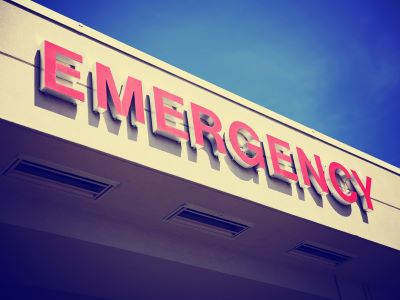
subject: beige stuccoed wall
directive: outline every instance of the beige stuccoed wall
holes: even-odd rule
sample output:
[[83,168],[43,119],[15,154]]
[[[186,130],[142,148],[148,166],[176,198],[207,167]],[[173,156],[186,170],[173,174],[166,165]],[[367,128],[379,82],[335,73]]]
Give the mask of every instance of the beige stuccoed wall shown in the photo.
[[[26,126],[140,164],[180,177],[277,209],[396,249],[400,249],[400,198],[400,186],[399,169],[352,148],[260,107],[138,51],[113,40],[57,14],[38,8],[38,12],[44,12],[49,18],[43,18],[39,13],[31,13],[9,3],[1,2],[0,35],[0,66],[2,71],[0,75],[0,118]],[[126,122],[116,123],[107,112],[99,117],[91,111],[89,99],[76,107],[62,100],[38,92],[39,68],[39,49],[44,39],[83,55],[84,63],[79,67],[82,77],[79,88],[90,94],[90,80],[87,75],[97,61],[109,66],[112,70],[117,84],[123,84],[128,74],[143,81],[145,93],[152,96],[151,89],[156,86],[182,97],[187,105],[191,101],[213,110],[227,127],[235,119],[247,123],[261,136],[267,133],[289,142],[292,148],[299,146],[309,154],[319,154],[324,164],[337,161],[361,174],[372,177],[372,192],[374,211],[366,215],[357,204],[346,208],[330,197],[320,200],[313,191],[303,191],[296,185],[291,186],[269,177],[264,172],[258,173],[238,167],[228,156],[215,160],[208,150],[193,151],[187,144],[180,145],[162,137],[155,137],[150,131],[150,113],[147,113],[147,124],[136,129],[131,128]],[[57,20],[65,25],[58,24],[51,20]],[[33,3],[29,7],[36,8]]]

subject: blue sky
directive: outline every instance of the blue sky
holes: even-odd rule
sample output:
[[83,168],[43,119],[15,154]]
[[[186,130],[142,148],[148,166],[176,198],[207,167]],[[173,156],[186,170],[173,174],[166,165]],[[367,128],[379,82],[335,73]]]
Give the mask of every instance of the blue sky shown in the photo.
[[314,129],[392,164],[400,167],[400,1],[324,1],[320,0],[230,1],[168,1],[164,0],[142,1],[40,1],[36,2],[204,79]]

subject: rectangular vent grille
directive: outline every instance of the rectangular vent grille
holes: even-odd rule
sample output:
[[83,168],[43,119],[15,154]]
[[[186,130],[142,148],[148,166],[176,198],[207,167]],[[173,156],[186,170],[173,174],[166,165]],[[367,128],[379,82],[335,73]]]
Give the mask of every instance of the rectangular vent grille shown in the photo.
[[25,179],[38,184],[60,189],[69,192],[96,199],[102,196],[116,185],[116,183],[95,176],[90,174],[86,174],[73,170],[69,170],[65,167],[56,165],[46,162],[42,162],[32,159],[19,158],[8,167],[3,173],[5,175]]
[[293,249],[288,252],[291,253],[314,259],[328,264],[337,266],[346,262],[352,259],[352,257],[346,254],[340,253],[335,250],[335,251],[324,248],[318,245],[316,245],[306,242],[304,242],[297,246]]
[[245,231],[249,228],[249,226],[235,221],[229,220],[223,217],[211,213],[188,207],[185,206],[180,208],[173,213],[166,219],[177,224],[187,225],[200,230],[220,235],[227,237],[234,238]]

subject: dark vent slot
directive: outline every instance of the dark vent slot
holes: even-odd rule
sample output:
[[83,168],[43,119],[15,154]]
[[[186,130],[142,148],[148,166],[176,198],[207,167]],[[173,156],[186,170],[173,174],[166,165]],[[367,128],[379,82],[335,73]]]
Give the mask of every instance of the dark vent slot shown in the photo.
[[100,193],[104,191],[108,186],[107,184],[103,184],[99,182],[78,176],[70,173],[64,172],[51,168],[40,165],[30,162],[25,161],[21,161],[14,169],[21,172],[27,173],[31,175],[44,178],[64,184],[69,185],[95,193]]
[[[88,196],[97,199],[112,188],[116,183],[109,183],[104,180],[104,182],[94,179],[73,173],[69,171],[64,171],[62,166],[50,166],[51,164],[47,165],[29,160],[23,159],[19,159],[4,173],[7,175],[15,176],[33,181],[40,184],[45,185]],[[96,178],[92,174],[91,177]]]
[[215,233],[220,233],[230,237],[235,237],[241,233],[249,228],[249,226],[217,216],[213,215],[190,208],[186,207],[183,207],[169,217],[168,216],[168,220],[193,226],[206,230],[210,231],[211,230]]
[[307,243],[304,243],[299,245],[290,252],[304,255],[313,258],[332,264],[337,265],[341,264],[352,259],[352,257],[331,250],[325,249],[321,247]]

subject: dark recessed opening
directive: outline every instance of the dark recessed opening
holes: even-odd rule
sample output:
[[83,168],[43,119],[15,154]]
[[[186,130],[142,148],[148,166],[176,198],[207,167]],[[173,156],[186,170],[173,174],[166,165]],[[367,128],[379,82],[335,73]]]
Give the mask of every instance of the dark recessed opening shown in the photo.
[[172,214],[167,219],[175,222],[180,223],[199,228],[205,230],[211,230],[215,233],[220,233],[227,236],[231,237],[235,237],[243,232],[249,228],[249,226],[232,220],[203,211],[187,207],[182,207]]
[[32,181],[38,184],[63,189],[64,191],[68,191],[91,197],[97,199],[116,185],[117,184],[106,180],[103,181],[94,175],[88,174],[84,174],[75,170],[71,170],[65,167],[46,162],[40,162],[34,159],[30,159],[20,158],[13,162],[11,166],[2,174]]
[[293,249],[289,251],[290,253],[297,254],[315,259],[331,264],[335,265],[339,265],[352,259],[352,257],[348,255],[339,252],[324,248],[324,247],[312,244],[307,242],[304,242],[297,246]]

